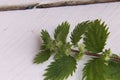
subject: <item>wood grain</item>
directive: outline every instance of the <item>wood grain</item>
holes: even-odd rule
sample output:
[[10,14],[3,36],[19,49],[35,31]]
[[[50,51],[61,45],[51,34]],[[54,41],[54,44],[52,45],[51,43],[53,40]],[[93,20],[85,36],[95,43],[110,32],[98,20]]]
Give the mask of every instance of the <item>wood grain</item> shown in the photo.
[[120,1],[120,0],[94,0],[86,1],[82,0],[84,1],[79,0],[77,1],[67,1],[55,2],[51,3],[43,4],[38,5],[37,8],[48,8],[55,7],[59,7],[63,6],[61,7],[66,6],[70,6],[83,5],[94,4],[101,3],[105,3],[116,2]]
[[[100,19],[103,21],[105,21],[109,28],[110,33],[111,32],[107,42],[107,45],[104,47],[107,49],[111,49],[113,53],[120,55],[120,20],[120,4],[119,2],[117,3],[103,4],[97,5],[77,6],[69,7],[53,8],[49,9],[49,8],[44,9],[40,9],[26,10],[16,11],[0,12],[0,61],[0,80],[44,80],[44,70],[51,61],[53,61],[51,57],[47,62],[46,62],[42,64],[38,65],[33,64],[32,61],[35,55],[39,50],[41,42],[40,37],[40,33],[41,29],[45,29],[49,32],[51,36],[55,36],[53,34],[54,30],[57,26],[59,24],[62,22],[67,20],[71,25],[70,32],[73,31],[74,28],[77,23],[88,20]],[[78,67],[74,75],[67,80],[81,80],[82,78],[82,70],[84,66],[84,62],[85,63],[91,58],[87,56],[84,56],[82,60],[78,63],[77,67]]]
[[6,6],[2,6],[0,7],[0,11],[7,11],[20,10],[26,10],[35,8],[39,9],[44,8],[60,7],[69,6],[85,5],[92,4],[105,3],[115,2],[119,2],[120,0],[84,0],[86,1],[82,0],[84,1],[80,0],[76,1],[77,0],[73,1],[75,0],[71,1],[62,1],[58,2],[46,3],[41,3],[43,4],[38,3],[26,4],[22,5],[18,5]]
[[19,10],[23,10],[32,9],[40,3],[32,3],[30,4],[18,5],[6,6],[2,6],[0,7],[0,11],[8,11]]

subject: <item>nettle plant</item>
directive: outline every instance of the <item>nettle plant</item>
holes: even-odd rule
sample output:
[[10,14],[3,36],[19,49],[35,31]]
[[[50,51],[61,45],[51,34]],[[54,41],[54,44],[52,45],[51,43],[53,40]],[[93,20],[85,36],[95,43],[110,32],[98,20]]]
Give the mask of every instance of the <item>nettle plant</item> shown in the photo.
[[77,67],[77,62],[82,59],[83,55],[86,55],[95,56],[91,58],[85,65],[83,69],[82,79],[78,79],[81,80],[120,80],[120,59],[118,55],[112,53],[110,49],[104,49],[105,44],[106,46],[106,41],[110,33],[106,24],[100,20],[96,19],[98,20],[89,21],[85,21],[77,24],[71,33],[70,39],[72,40],[69,43],[66,38],[67,38],[69,31],[70,25],[68,22],[64,22],[58,26],[55,30],[54,35],[54,39],[51,38],[49,34],[46,30],[42,30],[41,33],[41,37],[43,41],[40,51],[35,57],[34,59],[34,63],[38,64],[46,61],[51,57],[49,56],[54,55],[54,61],[49,64],[48,67],[45,71],[46,71],[44,75],[45,76],[44,80],[65,80],[71,75],[74,73]]

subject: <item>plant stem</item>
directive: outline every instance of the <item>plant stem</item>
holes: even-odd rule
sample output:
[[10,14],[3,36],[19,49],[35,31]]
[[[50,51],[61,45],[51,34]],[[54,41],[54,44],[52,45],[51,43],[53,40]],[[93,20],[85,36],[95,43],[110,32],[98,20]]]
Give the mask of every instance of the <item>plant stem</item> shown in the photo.
[[[85,55],[87,55],[99,58],[100,56],[100,54],[95,53],[85,52]],[[120,58],[110,56],[110,59],[113,61],[120,62]],[[71,51],[75,53],[79,53],[79,51],[77,50],[71,49]]]

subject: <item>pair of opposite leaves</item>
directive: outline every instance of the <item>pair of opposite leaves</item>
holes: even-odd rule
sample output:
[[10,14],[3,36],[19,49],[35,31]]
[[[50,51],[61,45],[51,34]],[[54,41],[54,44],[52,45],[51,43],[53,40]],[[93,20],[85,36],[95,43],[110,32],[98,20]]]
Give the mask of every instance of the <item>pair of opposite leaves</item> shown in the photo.
[[[52,38],[46,30],[42,30],[41,33],[41,37],[43,41],[40,51],[35,57],[34,59],[34,63],[38,63],[36,64],[42,63],[46,61],[50,58],[51,55],[54,55],[54,61],[49,64],[48,67],[45,71],[47,72],[43,75],[45,76],[44,80],[64,80],[66,79],[75,72],[77,64],[78,61],[81,60],[82,56],[86,54],[87,53],[97,54],[99,55],[99,59],[98,57],[96,58],[94,57],[86,63],[83,69],[83,71],[82,80],[119,80],[120,76],[120,71],[119,66],[120,68],[120,63],[110,59],[112,57],[110,49],[104,49],[105,44],[106,46],[106,41],[110,32],[108,32],[108,28],[107,28],[105,23],[100,20],[96,19],[98,20],[90,21],[85,21],[78,24],[77,24],[72,32],[70,37],[71,41],[67,41],[67,37],[69,33],[70,24],[68,22],[64,22],[58,26],[55,30],[54,35],[54,39]],[[115,58],[119,58],[119,56],[115,55],[114,56]],[[75,50],[73,50],[73,48],[77,49],[77,51]],[[79,80],[81,80],[80,78]],[[84,41],[81,41],[82,40]]]

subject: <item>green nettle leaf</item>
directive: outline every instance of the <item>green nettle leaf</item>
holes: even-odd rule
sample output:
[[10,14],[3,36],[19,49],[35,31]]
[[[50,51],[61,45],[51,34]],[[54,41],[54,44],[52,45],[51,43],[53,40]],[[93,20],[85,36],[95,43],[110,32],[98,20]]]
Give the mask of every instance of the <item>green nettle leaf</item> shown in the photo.
[[42,30],[41,33],[41,37],[43,41],[44,44],[46,44],[50,42],[52,40],[49,34],[46,30]]
[[[54,35],[54,39],[52,39],[48,32],[46,30],[42,30],[41,35],[42,40],[43,42],[41,46],[40,51],[35,57],[33,62],[37,64],[42,63],[48,60],[53,53],[54,55],[54,61],[50,64],[46,70],[46,73],[43,75],[45,76],[44,80],[65,80],[71,75],[75,72],[76,68],[77,62],[78,61],[82,59],[83,55],[87,54],[88,55],[94,56],[96,58],[93,58],[86,63],[83,69],[83,71],[82,80],[120,80],[120,60],[120,56],[113,54],[111,56],[111,49],[104,49],[105,44],[106,46],[106,41],[109,35],[108,29],[104,22],[100,22],[102,21],[98,20],[99,19],[92,21],[86,21],[78,24],[73,30],[70,37],[71,38],[71,42],[68,42],[66,39],[69,32],[70,25],[68,22],[64,22],[58,26],[55,30]],[[80,43],[82,44],[78,44],[81,39],[84,41],[82,42]],[[97,54],[94,54],[95,53]]]
[[[89,62],[85,64],[85,66],[83,70],[83,78],[81,79],[86,80],[119,80],[120,74],[120,68],[119,70],[120,66],[120,62],[113,61],[109,59],[106,59],[111,56],[109,56],[110,54],[110,49],[109,49],[104,52],[103,53],[100,58],[93,59],[89,61]],[[118,59],[118,56],[117,57]]]
[[106,70],[108,75],[108,79],[106,80],[120,80],[120,62],[111,61],[110,59],[109,64],[109,66]]
[[41,35],[42,41],[43,39],[43,44],[42,44],[40,52],[36,55],[33,61],[33,62],[37,64],[42,63],[47,60],[48,60],[51,54],[54,50],[55,45],[53,40],[51,38],[49,34],[46,30],[42,30]]
[[70,24],[68,22],[64,22],[60,25],[58,25],[58,26],[55,30],[54,37],[57,42],[60,42],[58,41],[65,43],[66,41],[67,36],[69,32],[69,30]]
[[95,58],[97,59],[93,58],[95,59],[89,60],[89,62],[85,64],[85,66],[83,70],[83,76],[82,80],[107,80],[106,77],[106,69],[107,65],[106,65],[105,61],[100,58],[101,59]]
[[84,34],[88,27],[89,21],[87,21],[77,24],[77,26],[76,26],[71,34],[71,38],[70,36],[72,44],[75,46],[77,46],[79,41],[82,37],[83,33]]
[[65,57],[60,57],[62,58],[57,59],[49,65],[47,69],[45,70],[48,71],[44,74],[45,78],[44,80],[63,80],[68,78],[70,74],[71,75],[72,75],[76,68],[76,64],[77,64],[75,59],[73,57],[69,56],[63,56]]
[[50,55],[51,55],[49,50],[45,50],[47,51],[42,51],[38,53],[35,57],[33,62],[37,64],[42,63],[49,59]]
[[96,21],[91,21],[89,24],[89,26],[87,32],[85,32],[84,44],[86,45],[86,49],[89,51],[94,52],[92,53],[97,53],[102,52],[102,49],[103,51],[105,44],[106,46],[106,41],[108,37],[109,34],[108,29],[104,23],[104,21],[102,24],[100,20],[94,20]]

